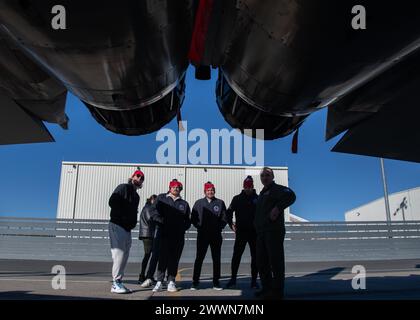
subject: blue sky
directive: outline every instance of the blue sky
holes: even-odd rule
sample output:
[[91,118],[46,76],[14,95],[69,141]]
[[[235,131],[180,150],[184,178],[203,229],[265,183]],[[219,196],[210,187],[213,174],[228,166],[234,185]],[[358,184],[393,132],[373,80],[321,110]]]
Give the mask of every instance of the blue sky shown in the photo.
[[[78,99],[69,93],[66,110],[71,122],[69,130],[65,131],[56,125],[46,124],[56,141],[52,143],[0,146],[0,216],[43,217],[55,217],[58,197],[61,161],[79,161],[145,163],[156,163],[155,152],[161,142],[156,142],[156,133],[137,137],[126,137],[109,132],[96,123],[88,111]],[[383,196],[379,159],[330,152],[337,139],[327,143],[324,140],[327,110],[322,110],[310,116],[301,129],[299,137],[299,154],[290,154],[291,137],[265,143],[265,164],[275,166],[289,166],[289,186],[295,190],[298,198],[291,211],[296,214],[312,221],[343,220],[345,211]],[[186,98],[182,110],[183,120],[188,120],[188,129],[201,128],[208,130],[212,129],[231,128],[224,120],[217,107],[214,92],[217,72],[213,72],[212,80],[203,82],[195,79],[191,68],[187,76]],[[385,160],[390,193],[420,186],[420,164],[399,161]],[[167,127],[176,129],[177,125],[175,118]]]

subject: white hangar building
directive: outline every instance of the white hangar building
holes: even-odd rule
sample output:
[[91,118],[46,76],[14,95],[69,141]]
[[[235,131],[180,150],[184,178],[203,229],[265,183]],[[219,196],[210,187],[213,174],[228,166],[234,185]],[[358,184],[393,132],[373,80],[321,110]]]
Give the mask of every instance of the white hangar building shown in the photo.
[[[390,212],[391,216],[391,221],[420,221],[420,187],[403,191],[389,195]],[[386,213],[384,197],[383,197],[372,202],[346,212],[345,215],[345,220],[349,222],[366,221],[386,221]]]
[[[241,192],[244,179],[249,175],[254,176],[255,191],[259,192],[262,188],[259,176],[260,169],[254,167],[236,166],[209,166],[143,164],[103,163],[68,162],[62,162],[60,186],[57,213],[57,218],[96,220],[108,220],[110,215],[110,209],[108,205],[108,199],[118,184],[125,182],[138,167],[145,173],[145,181],[142,189],[138,190],[140,197],[139,213],[149,195],[167,192],[170,181],[175,178],[182,182],[184,186],[182,193],[183,198],[189,202],[191,206],[200,198],[204,197],[203,186],[205,182],[210,181],[214,183],[216,188],[216,196],[224,201],[228,207],[233,196]],[[288,167],[272,167],[275,175],[275,181],[280,184],[288,186]],[[291,214],[288,208],[285,213],[285,221],[305,221]]]

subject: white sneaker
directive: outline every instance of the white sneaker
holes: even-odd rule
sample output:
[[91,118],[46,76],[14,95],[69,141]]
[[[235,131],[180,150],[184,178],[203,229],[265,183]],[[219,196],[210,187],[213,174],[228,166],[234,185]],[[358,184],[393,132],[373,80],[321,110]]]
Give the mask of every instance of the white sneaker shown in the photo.
[[174,281],[170,281],[168,284],[167,289],[167,291],[171,292],[175,292],[179,291],[177,289]]
[[157,281],[156,285],[155,286],[152,291],[154,292],[158,292],[163,290],[162,289],[163,286],[161,281]]
[[153,283],[152,279],[146,279],[140,286],[143,288],[151,287],[153,284]]
[[197,284],[192,284],[191,288],[190,289],[190,290],[195,291],[199,290],[199,285]]
[[130,293],[131,293],[131,290],[130,290],[123,285],[122,282],[120,282],[114,281],[111,288],[111,293],[123,294]]

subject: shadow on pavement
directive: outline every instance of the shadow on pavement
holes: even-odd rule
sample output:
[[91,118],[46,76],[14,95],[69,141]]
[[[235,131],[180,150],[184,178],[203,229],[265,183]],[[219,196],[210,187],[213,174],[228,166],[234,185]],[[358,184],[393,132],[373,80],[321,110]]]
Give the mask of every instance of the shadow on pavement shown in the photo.
[[[81,277],[72,282],[72,292],[67,297],[63,291],[58,295],[52,291],[34,287],[37,282],[26,281],[29,276],[33,275],[52,276],[48,273],[28,271],[22,272],[4,272],[0,273],[1,278],[8,276],[12,278],[21,278],[25,281],[20,281],[18,291],[12,279],[5,279],[0,290],[0,300],[107,300],[111,299],[168,300],[257,300],[254,295],[255,290],[250,288],[251,279],[248,275],[238,277],[236,289],[224,289],[230,277],[224,276],[220,282],[224,290],[220,291],[212,290],[212,277],[202,277],[199,291],[191,291],[191,275],[187,274],[177,284],[179,291],[174,293],[165,291],[152,294],[152,288],[141,288],[136,279],[131,278],[125,281],[129,288],[133,290],[133,294],[126,297],[118,295],[109,295],[108,286],[109,281],[108,274],[102,280],[107,285],[103,286],[102,281],[94,281],[102,289],[96,288],[89,294],[101,296],[95,297],[77,296],[88,289],[89,284],[84,282],[83,276],[88,276],[97,273],[93,272],[85,273],[70,273]],[[409,272],[419,272],[412,267],[419,269],[420,264],[413,265],[405,274],[391,276],[384,273],[367,274],[366,283],[366,290],[357,290],[353,288],[355,274],[349,273],[347,268],[338,264],[307,274],[290,276],[286,277],[285,296],[286,300],[388,300],[397,300],[401,299],[416,300],[420,299],[420,276]]]
[[300,277],[288,277],[286,280],[286,299],[290,300],[376,300],[389,299],[393,300],[404,299],[420,299],[420,276],[416,275],[404,276],[370,276],[370,278],[368,273],[365,283],[365,289],[360,290],[353,288],[353,282],[360,284],[360,280],[352,281],[356,274],[349,274],[347,279],[332,279],[341,272],[344,268],[338,267],[320,271]]
[[111,300],[113,299],[101,298],[91,298],[87,297],[69,296],[60,295],[40,294],[35,294],[30,291],[8,291],[6,292],[0,292],[0,300]]

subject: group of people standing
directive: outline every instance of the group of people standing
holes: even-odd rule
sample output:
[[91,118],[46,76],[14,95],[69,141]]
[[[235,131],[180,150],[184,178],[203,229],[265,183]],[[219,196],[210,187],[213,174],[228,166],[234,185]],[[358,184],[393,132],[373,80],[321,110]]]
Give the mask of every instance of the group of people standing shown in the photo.
[[[283,244],[285,235],[284,210],[295,202],[296,197],[291,189],[274,182],[274,171],[266,166],[259,175],[264,187],[258,196],[254,188],[253,178],[249,176],[244,179],[242,192],[232,199],[230,206],[226,208],[224,201],[215,196],[216,190],[215,185],[209,181],[204,184],[204,197],[196,201],[191,211],[189,204],[180,196],[184,185],[176,179],[170,180],[168,192],[157,195],[153,195],[148,199],[140,215],[139,239],[143,241],[144,252],[139,279],[142,288],[153,287],[154,292],[163,290],[163,284],[166,276],[168,292],[177,292],[176,277],[185,239],[185,233],[193,224],[197,231],[196,256],[194,264],[191,290],[199,290],[202,265],[209,247],[213,263],[213,290],[223,290],[220,283],[221,265],[222,231],[228,225],[235,233],[235,240],[231,266],[231,277],[226,287],[235,288],[240,261],[247,244],[249,245],[251,254],[251,288],[258,289],[257,278],[259,273],[262,287],[260,291],[256,291],[256,296],[266,299],[282,299],[284,294],[285,265]],[[112,272],[113,282],[110,292],[119,293],[127,293],[132,292],[122,283],[131,245],[131,230],[136,227],[139,201],[137,190],[142,187],[146,175],[137,169],[127,183],[119,185],[110,197],[111,217],[109,227],[113,265]]]

